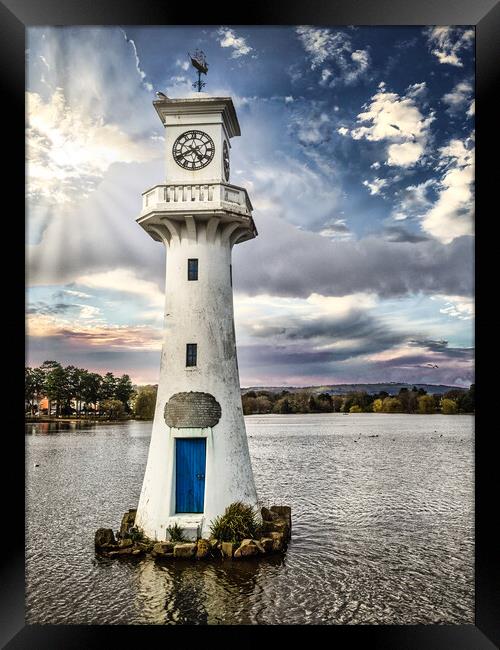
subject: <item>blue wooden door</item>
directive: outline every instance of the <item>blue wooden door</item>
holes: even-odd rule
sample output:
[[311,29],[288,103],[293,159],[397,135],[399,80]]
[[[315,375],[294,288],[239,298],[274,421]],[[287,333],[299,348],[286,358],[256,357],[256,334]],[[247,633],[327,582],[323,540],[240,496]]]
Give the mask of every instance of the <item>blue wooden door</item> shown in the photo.
[[204,508],[205,471],[206,461],[206,438],[176,438],[176,513],[202,513]]

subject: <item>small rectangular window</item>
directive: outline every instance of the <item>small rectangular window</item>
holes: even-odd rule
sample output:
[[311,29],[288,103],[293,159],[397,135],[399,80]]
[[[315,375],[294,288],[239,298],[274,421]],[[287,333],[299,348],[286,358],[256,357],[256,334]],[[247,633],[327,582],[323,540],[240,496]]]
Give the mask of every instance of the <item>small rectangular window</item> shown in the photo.
[[188,280],[190,281],[194,281],[198,280],[198,259],[188,259]]
[[230,264],[230,284],[232,287],[232,264]]
[[197,366],[197,344],[189,343],[186,347],[186,366]]

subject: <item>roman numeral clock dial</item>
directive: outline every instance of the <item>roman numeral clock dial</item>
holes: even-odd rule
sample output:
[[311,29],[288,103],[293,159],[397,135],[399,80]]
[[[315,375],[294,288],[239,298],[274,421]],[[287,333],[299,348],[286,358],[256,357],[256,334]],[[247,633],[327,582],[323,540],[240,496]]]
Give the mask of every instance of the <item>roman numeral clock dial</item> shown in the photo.
[[195,130],[189,131],[182,134],[175,140],[172,151],[173,156],[178,165],[187,170],[194,171],[205,167],[212,161],[215,151],[214,143],[211,137],[202,131]]

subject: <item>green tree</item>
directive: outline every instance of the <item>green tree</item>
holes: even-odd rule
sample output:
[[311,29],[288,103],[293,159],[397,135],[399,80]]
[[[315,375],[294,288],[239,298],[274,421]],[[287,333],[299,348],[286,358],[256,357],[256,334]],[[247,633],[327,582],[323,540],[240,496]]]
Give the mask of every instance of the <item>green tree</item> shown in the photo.
[[82,382],[82,397],[85,404],[85,409],[87,412],[89,404],[94,406],[94,412],[97,413],[97,405],[100,397],[100,393],[102,378],[99,374],[95,373],[87,372],[83,375]]
[[61,412],[61,407],[67,399],[67,378],[65,370],[58,362],[45,362],[42,365],[50,363],[53,364],[46,370],[44,386],[49,401],[49,413],[50,415],[52,402],[55,402],[56,406],[56,416],[59,416]]
[[157,387],[153,386],[145,386],[138,389],[134,404],[134,414],[137,419],[149,420],[153,419],[156,404],[157,394]]
[[129,413],[131,410],[129,403],[134,394],[134,389],[130,378],[126,373],[117,380],[115,394],[115,398],[121,401],[123,404],[126,412]]
[[110,419],[118,419],[122,418],[125,414],[125,408],[123,404],[120,400],[112,399],[107,399],[100,402],[99,407],[101,413],[105,415]]
[[333,396],[332,397],[332,411],[335,412],[340,412],[342,408],[343,402],[343,398],[339,395],[335,395]]
[[30,412],[30,414],[33,414],[33,403],[35,396],[35,391],[33,386],[32,377],[32,369],[29,367],[25,367],[25,412]]
[[418,412],[422,414],[429,414],[435,412],[435,406],[434,401],[432,396],[427,394],[418,396]]
[[257,413],[262,414],[271,413],[273,404],[270,399],[264,395],[259,395],[256,399],[256,405]]
[[283,397],[278,399],[273,406],[273,412],[283,414],[288,414],[292,412],[289,399],[288,397]]
[[383,411],[387,413],[402,413],[403,409],[402,405],[399,399],[395,397],[388,397],[383,400]]
[[441,409],[443,414],[456,414],[458,411],[458,406],[456,401],[448,398],[443,398],[441,402]]
[[332,398],[328,393],[322,393],[318,395],[316,402],[318,409],[322,412],[332,412],[333,407],[333,403]]
[[244,415],[249,415],[257,413],[257,398],[246,394],[242,398],[242,403],[243,411]]
[[349,410],[350,413],[361,413],[362,411],[361,407],[359,405],[355,404],[351,406]]
[[100,400],[110,400],[116,398],[116,394],[117,380],[111,372],[107,372],[102,379],[101,387],[100,392]]

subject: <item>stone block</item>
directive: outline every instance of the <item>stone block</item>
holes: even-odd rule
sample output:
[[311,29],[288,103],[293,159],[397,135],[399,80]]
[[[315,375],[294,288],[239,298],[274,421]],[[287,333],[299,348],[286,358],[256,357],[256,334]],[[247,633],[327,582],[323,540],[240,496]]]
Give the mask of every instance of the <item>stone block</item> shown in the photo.
[[272,550],[275,551],[279,552],[283,550],[285,546],[285,542],[283,533],[279,532],[272,532],[270,535],[273,541],[273,545]]
[[195,543],[182,543],[180,544],[175,544],[173,552],[175,558],[193,558],[196,552],[197,544]]
[[260,543],[266,553],[270,553],[273,549],[273,539],[270,537],[264,537],[260,539]]
[[197,541],[196,558],[201,559],[209,557],[211,553],[211,545],[208,539],[200,539]]
[[259,555],[260,552],[258,547],[253,540],[243,540],[240,546],[234,553],[234,558],[249,557]]
[[232,558],[234,553],[235,544],[231,542],[222,542],[221,545],[221,550],[223,557],[227,557]]
[[95,536],[95,547],[100,548],[104,546],[115,546],[116,542],[114,534],[112,529],[101,528],[96,531]]
[[151,553],[153,557],[169,557],[173,556],[174,548],[174,544],[171,542],[159,542],[154,544]]
[[291,506],[271,506],[270,511],[278,515],[278,516],[286,521],[288,525],[289,533],[291,533],[292,527],[291,510]]

